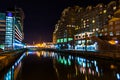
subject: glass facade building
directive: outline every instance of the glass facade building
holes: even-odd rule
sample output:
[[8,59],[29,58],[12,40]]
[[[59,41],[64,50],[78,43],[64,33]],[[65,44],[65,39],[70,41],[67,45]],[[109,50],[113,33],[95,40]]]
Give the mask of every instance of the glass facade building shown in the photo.
[[[14,11],[9,11],[7,12],[6,21],[6,29],[5,44],[5,50],[14,50],[24,48],[23,39],[24,39],[23,26],[23,15],[18,15],[18,12],[20,11],[16,10]],[[22,20],[21,18],[22,16]]]
[[6,14],[4,13],[0,13],[0,48],[4,50],[5,44],[5,36],[6,32],[5,34],[6,30]]

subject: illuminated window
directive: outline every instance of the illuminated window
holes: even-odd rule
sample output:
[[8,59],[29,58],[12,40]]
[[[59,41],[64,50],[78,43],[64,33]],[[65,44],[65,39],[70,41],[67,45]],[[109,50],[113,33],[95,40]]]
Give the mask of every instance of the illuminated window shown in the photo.
[[96,28],[96,32],[97,31],[100,29]]
[[103,13],[106,13],[107,11],[108,10],[104,10]]
[[99,13],[102,14],[102,11]]
[[102,33],[98,34],[101,36],[102,36]]
[[63,42],[63,39],[61,39],[61,42]]
[[95,30],[96,29],[93,29],[93,33]]
[[108,15],[108,18],[112,18],[112,16],[110,15]]
[[81,44],[81,41],[78,41],[78,44]]
[[110,36],[113,36],[113,32],[110,32]]
[[73,38],[68,38],[68,42],[69,41],[73,40]]
[[113,10],[116,10],[116,6],[115,7],[114,5]]
[[64,38],[64,42],[67,42],[67,38]]
[[89,25],[86,26],[89,27]]
[[92,23],[95,23],[95,20],[92,20]]
[[60,43],[60,39],[57,39],[57,43]]

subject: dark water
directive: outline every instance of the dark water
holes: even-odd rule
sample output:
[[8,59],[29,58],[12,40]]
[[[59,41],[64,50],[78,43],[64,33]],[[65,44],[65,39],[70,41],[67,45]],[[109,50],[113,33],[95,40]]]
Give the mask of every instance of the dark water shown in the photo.
[[62,53],[47,52],[43,51],[39,51],[34,52],[30,52],[24,53],[16,63],[12,66],[11,67],[5,74],[1,75],[2,77],[0,80],[120,80],[120,62],[111,61],[101,60],[97,59],[97,60],[83,58],[79,56],[66,55]]

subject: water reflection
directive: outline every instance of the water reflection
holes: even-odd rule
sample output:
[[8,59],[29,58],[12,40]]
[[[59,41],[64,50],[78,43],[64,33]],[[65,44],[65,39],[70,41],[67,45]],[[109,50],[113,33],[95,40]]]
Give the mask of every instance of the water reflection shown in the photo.
[[[53,64],[54,69],[58,78],[58,80],[120,80],[120,63],[118,62],[102,60],[95,60],[88,58],[90,59],[80,57],[80,56],[67,55],[62,53],[58,53],[45,51],[37,51],[35,52],[28,52],[23,54],[14,64],[3,77],[4,78],[0,79],[1,80],[18,80],[18,77],[21,80],[21,75],[23,75],[21,68],[23,67],[22,62],[21,62],[24,57],[31,56],[32,54],[32,58],[34,56],[34,62],[35,62],[37,62],[37,66],[39,63],[38,64],[37,59],[39,61],[45,61],[40,59],[44,59],[43,58],[47,60],[46,58],[50,58],[52,61],[53,62],[49,64]],[[27,69],[29,66],[26,67]],[[35,58],[37,60],[35,61]],[[25,64],[24,66],[25,68]],[[42,78],[41,80],[43,80]]]
[[17,80],[18,76],[19,75],[22,64],[21,60],[25,57],[25,52],[14,64],[13,66],[12,64],[12,66],[4,76],[3,79],[0,80]]
[[56,71],[57,75],[59,79],[60,80],[79,80],[77,79],[84,80],[120,80],[120,71],[119,67],[120,67],[119,63],[109,61],[101,60],[96,60],[83,58],[78,56],[66,55],[61,53],[47,52],[41,51],[43,52],[38,52],[36,53],[38,57],[42,56],[45,57],[49,57],[53,58],[54,67]]

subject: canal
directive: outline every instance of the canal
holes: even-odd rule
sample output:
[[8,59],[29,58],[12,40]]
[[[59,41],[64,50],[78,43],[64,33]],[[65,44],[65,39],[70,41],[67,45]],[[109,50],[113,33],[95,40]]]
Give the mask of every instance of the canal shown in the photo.
[[59,53],[46,51],[29,51],[25,53],[24,53],[13,65],[4,71],[0,73],[0,80],[120,80],[120,62],[110,61],[109,61],[98,59],[95,60],[90,58],[83,58],[79,56],[74,56],[63,53]]

